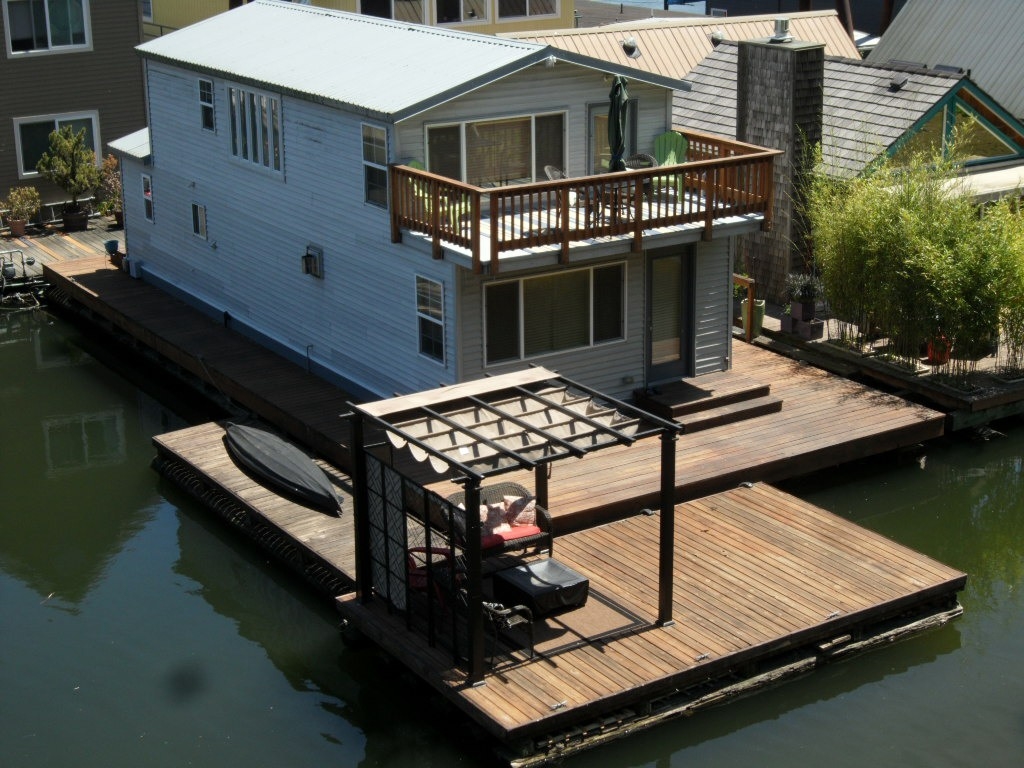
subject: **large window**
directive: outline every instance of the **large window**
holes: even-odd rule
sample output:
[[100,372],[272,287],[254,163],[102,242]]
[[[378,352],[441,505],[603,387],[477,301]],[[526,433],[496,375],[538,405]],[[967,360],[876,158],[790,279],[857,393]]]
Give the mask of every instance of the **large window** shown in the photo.
[[35,52],[59,51],[86,48],[90,45],[89,0],[4,0],[4,10],[8,49],[13,54]]
[[480,121],[429,127],[427,131],[428,168],[432,172],[482,187],[531,182],[544,178],[544,165],[565,168],[564,112]]
[[427,23],[424,13],[424,0],[362,0],[359,4],[359,12],[363,14],[413,23]]
[[558,0],[498,0],[499,18],[504,19],[516,17],[554,15],[558,13]]
[[198,82],[198,98],[200,107],[201,125],[204,130],[215,131],[214,91],[212,81],[201,78]]
[[438,24],[486,20],[487,14],[487,4],[482,0],[435,0],[436,10],[436,19]]
[[231,113],[232,154],[253,164],[280,172],[282,168],[282,120],[279,100],[275,97],[238,88],[229,88],[229,97]]
[[96,143],[98,115],[94,112],[85,114],[71,114],[41,117],[15,118],[14,122],[19,168],[19,174],[22,178],[38,176],[37,163],[49,146],[49,136],[54,131],[69,126],[76,134],[85,129],[85,146],[96,152]]
[[489,284],[485,288],[485,318],[486,364],[493,364],[595,345],[624,338],[625,295],[625,264],[619,264],[560,272],[555,274]]
[[416,291],[419,349],[419,353],[444,363],[444,325],[443,302],[443,288],[442,283],[416,276]]
[[387,196],[388,182],[387,159],[387,134],[384,128],[363,124],[362,129],[362,150],[364,173],[364,192],[366,201],[382,207],[387,207],[388,201]]

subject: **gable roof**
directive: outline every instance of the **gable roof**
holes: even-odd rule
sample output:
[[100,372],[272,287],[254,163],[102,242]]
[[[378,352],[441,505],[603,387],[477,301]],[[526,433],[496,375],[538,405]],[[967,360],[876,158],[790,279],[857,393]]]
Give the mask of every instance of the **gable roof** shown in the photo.
[[[711,35],[719,31],[726,40],[742,40],[771,37],[777,15],[752,16],[722,17],[703,16],[671,19],[659,18],[613,24],[597,28],[509,33],[501,35],[512,39],[527,40],[550,45],[556,48],[619,63],[638,71],[680,78],[686,77],[714,48]],[[790,29],[795,38],[824,43],[826,54],[858,58],[857,48],[843,27],[836,12],[832,10],[784,14],[790,21]],[[641,54],[638,58],[630,58],[623,52],[622,41],[633,37]]]
[[891,60],[913,61],[928,66],[944,65],[963,68],[977,84],[1020,120],[1024,118],[1024,12],[1024,4],[1018,0],[946,0],[942,2],[910,0],[896,17],[868,58],[869,62],[879,65]]
[[[942,103],[969,88],[978,103],[992,104],[991,100],[963,74],[902,67],[875,66],[861,60],[826,56],[824,62],[824,82],[822,126],[822,152],[826,165],[842,175],[856,176],[872,161],[891,148],[914,128],[932,116]],[[690,74],[690,92],[677,94],[674,100],[674,126],[709,132],[730,138],[736,138],[737,72],[738,44],[728,42],[720,45]],[[907,82],[898,88],[891,87],[894,77],[900,80],[905,76]],[[1022,126],[1008,126],[1019,132]]]
[[640,76],[631,69],[533,43],[395,21],[275,0],[258,0],[138,46],[137,50],[145,57],[347,109],[382,120],[399,121],[526,68],[553,59],[629,77],[670,89],[687,88],[681,81],[657,75]]

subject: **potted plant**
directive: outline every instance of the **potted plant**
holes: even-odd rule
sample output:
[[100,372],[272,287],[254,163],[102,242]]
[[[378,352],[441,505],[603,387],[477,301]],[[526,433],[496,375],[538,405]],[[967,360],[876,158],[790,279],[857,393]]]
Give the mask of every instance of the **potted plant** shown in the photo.
[[62,188],[70,198],[62,210],[62,218],[65,230],[83,230],[87,228],[88,212],[79,201],[80,196],[95,189],[100,182],[100,172],[96,165],[95,153],[85,145],[85,128],[76,133],[68,125],[49,135],[49,146],[37,164],[37,169],[44,178]]
[[100,190],[101,202],[99,208],[100,214],[113,216],[117,227],[123,227],[123,199],[121,175],[117,158],[109,153],[104,159],[100,171]]
[[808,321],[814,318],[816,304],[821,295],[821,284],[817,277],[812,274],[795,272],[788,275],[786,281],[786,289],[787,295],[790,300],[790,314],[795,320]]
[[12,236],[24,236],[27,224],[39,211],[41,207],[41,200],[39,192],[35,187],[27,186],[20,186],[10,188],[8,196],[3,205],[8,211],[8,221]]

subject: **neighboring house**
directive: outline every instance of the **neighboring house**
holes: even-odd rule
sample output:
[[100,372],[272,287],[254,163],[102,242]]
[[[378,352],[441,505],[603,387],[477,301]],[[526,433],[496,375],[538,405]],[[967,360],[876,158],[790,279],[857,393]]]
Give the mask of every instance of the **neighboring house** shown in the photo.
[[[413,23],[440,26],[485,34],[526,29],[548,29],[574,26],[574,0],[290,0],[296,3]],[[245,4],[252,0],[142,0],[145,39],[152,39]]]
[[[770,37],[773,33],[777,15],[715,17],[649,18],[592,28],[520,32],[504,36],[546,44],[564,50],[595,57],[634,68],[640,71],[683,79],[723,40],[736,41]],[[858,57],[858,50],[833,9],[789,14],[790,30],[795,38],[823,43],[828,55]]]
[[971,0],[909,0],[867,58],[871,64],[882,65],[893,60],[916,63],[920,67],[936,68],[940,66],[963,70],[973,81],[1019,120],[1024,119],[1024,4],[1018,0],[986,0],[982,3]]
[[[625,395],[652,382],[727,369],[731,355],[731,265],[737,235],[759,229],[770,212],[772,151],[691,135],[690,159],[703,160],[692,173],[685,165],[586,177],[608,159],[609,94],[616,75],[629,73],[625,152],[651,152],[656,137],[669,129],[673,92],[686,84],[539,45],[264,0],[141,45],[150,105],[150,128],[114,142],[123,159],[127,248],[132,271],[330,379],[337,379],[359,398],[406,393],[522,368],[536,362],[610,394]],[[549,182],[544,166],[566,169],[573,179]],[[402,57],[376,55],[384,50],[402,50]]]
[[5,86],[0,104],[0,199],[4,198],[11,185],[36,185],[46,203],[64,202],[65,192],[41,179],[35,168],[53,130],[66,125],[86,129],[88,142],[101,160],[108,139],[139,129],[146,124],[141,61],[133,48],[142,40],[138,0],[64,0],[59,3],[46,3],[35,0],[0,0],[4,44],[0,76]]
[[[820,61],[801,73],[809,90],[821,92],[821,101],[815,113],[806,113],[791,146],[759,142],[787,152],[776,168],[801,167],[799,133],[820,140],[824,163],[836,176],[858,176],[882,155],[899,159],[902,153],[931,150],[934,146],[946,145],[953,125],[971,125],[966,144],[968,172],[977,174],[992,168],[1020,165],[1024,160],[1024,126],[965,74],[934,70],[877,65],[859,60],[819,55]],[[741,103],[739,64],[743,45],[726,42],[717,47],[687,78],[691,90],[677,93],[674,111],[677,126],[742,140],[757,141],[762,137],[744,132],[737,117]],[[769,286],[767,295],[778,294],[789,270],[801,268],[807,255],[791,225],[799,224],[791,202],[798,194],[781,186],[791,182],[794,173],[786,173],[780,180],[773,234],[748,237],[746,260],[761,285]],[[1019,185],[1019,173],[1013,172],[1006,191]],[[816,45],[795,41],[789,45],[808,50]]]

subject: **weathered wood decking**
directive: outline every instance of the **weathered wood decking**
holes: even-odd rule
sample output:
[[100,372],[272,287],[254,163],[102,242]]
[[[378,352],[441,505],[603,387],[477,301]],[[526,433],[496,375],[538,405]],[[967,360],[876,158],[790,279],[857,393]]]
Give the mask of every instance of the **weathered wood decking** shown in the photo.
[[[557,559],[590,579],[591,596],[585,608],[534,623],[537,655],[531,660],[512,635],[495,647],[483,686],[471,686],[448,650],[429,647],[421,628],[409,629],[404,614],[389,613],[382,600],[363,604],[350,592],[337,597],[339,609],[349,622],[441,693],[499,744],[510,763],[529,764],[560,757],[797,674],[838,657],[950,620],[961,612],[955,596],[967,578],[962,573],[766,485],[756,483],[676,506],[673,625],[656,626],[659,518],[640,515],[557,538]],[[352,586],[355,571],[351,502],[339,519],[281,498],[259,486],[232,462],[223,445],[223,428],[207,423],[153,438],[161,471],[320,589],[337,595]],[[347,497],[347,479],[331,472],[339,492]]]
[[[677,444],[676,498],[680,501],[728,489],[743,481],[776,481],[932,439],[943,433],[943,414],[738,341],[733,343],[733,371],[771,384],[771,393],[784,401],[780,412],[680,436]],[[342,470],[348,467],[349,424],[340,417],[349,399],[344,392],[157,289],[112,268],[105,256],[47,265],[46,273],[55,295],[87,309],[96,318],[156,352],[193,377],[220,391]],[[566,532],[653,506],[658,487],[659,447],[656,440],[627,448],[605,450],[567,468],[555,467],[549,486],[549,500],[557,531]],[[517,479],[530,488],[531,478]]]

